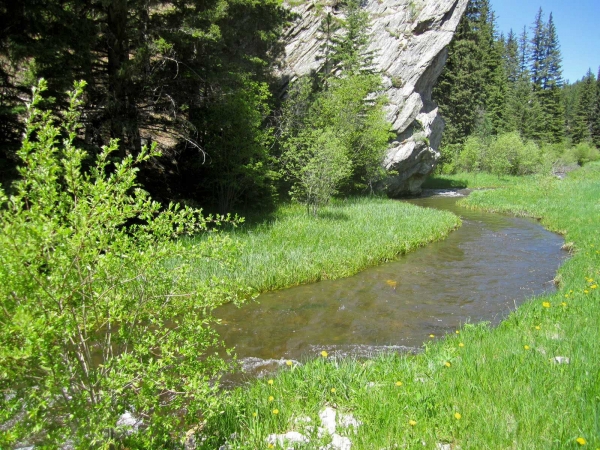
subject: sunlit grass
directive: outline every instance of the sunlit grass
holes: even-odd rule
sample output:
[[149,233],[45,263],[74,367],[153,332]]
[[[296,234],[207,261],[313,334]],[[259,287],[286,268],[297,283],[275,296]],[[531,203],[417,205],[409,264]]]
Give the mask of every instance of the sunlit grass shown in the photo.
[[[346,434],[352,439],[352,449],[434,448],[445,443],[460,449],[541,449],[600,448],[600,191],[600,164],[591,164],[563,180],[547,179],[525,180],[509,188],[477,192],[463,201],[466,206],[494,211],[508,211],[539,218],[547,228],[564,233],[574,253],[557,273],[558,291],[553,294],[531,299],[495,328],[482,324],[465,326],[442,339],[433,339],[426,343],[423,353],[418,355],[382,355],[368,361],[338,360],[316,349],[314,358],[301,365],[286,365],[271,382],[259,379],[230,393],[224,402],[221,416],[204,424],[205,448],[215,448],[233,433],[237,433],[230,441],[231,448],[249,449],[266,448],[266,437],[271,433],[282,433],[293,430],[305,432],[296,418],[306,416],[318,424],[318,414],[326,405],[351,414],[363,423],[354,434]],[[311,436],[311,443],[293,447],[309,449],[319,448],[326,437]]]
[[224,278],[238,286],[249,287],[257,293],[305,283],[350,276],[367,267],[391,260],[429,242],[441,239],[460,224],[460,220],[451,213],[416,207],[399,201],[377,198],[358,198],[336,202],[320,210],[317,217],[307,215],[305,208],[299,205],[287,205],[280,208],[272,219],[259,225],[244,226],[230,233],[231,238],[241,245],[242,251],[232,267],[226,269],[216,264],[205,264],[198,268],[198,276]]

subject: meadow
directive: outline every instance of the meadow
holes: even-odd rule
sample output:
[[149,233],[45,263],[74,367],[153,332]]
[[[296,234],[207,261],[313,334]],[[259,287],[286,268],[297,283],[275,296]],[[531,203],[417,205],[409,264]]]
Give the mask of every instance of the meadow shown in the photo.
[[557,291],[552,294],[530,299],[494,329],[485,323],[467,324],[444,337],[427,342],[419,355],[387,354],[368,360],[336,359],[324,352],[299,364],[292,362],[270,379],[257,379],[228,393],[223,398],[220,415],[203,424],[201,448],[215,448],[227,441],[230,449],[289,448],[267,443],[269,434],[296,431],[304,434],[311,442],[292,444],[295,449],[315,449],[328,444],[333,437],[318,432],[319,414],[326,407],[336,408],[338,414],[351,414],[360,423],[338,432],[351,440],[353,449],[427,448],[434,449],[559,449],[600,447],[600,328],[600,232],[600,163],[591,163],[563,179],[536,176],[505,180],[509,187],[474,192],[461,202],[468,207],[539,218],[545,227],[563,235],[572,254],[556,275]]
[[333,200],[329,205],[320,209],[316,217],[306,214],[306,208],[298,204],[283,205],[267,220],[238,227],[229,231],[227,236],[240,251],[229,266],[205,260],[197,273],[197,277],[225,279],[234,286],[242,287],[253,294],[306,283],[349,276],[367,267],[389,261],[428,243],[443,238],[460,224],[460,219],[451,213],[421,208],[398,201],[375,197]]

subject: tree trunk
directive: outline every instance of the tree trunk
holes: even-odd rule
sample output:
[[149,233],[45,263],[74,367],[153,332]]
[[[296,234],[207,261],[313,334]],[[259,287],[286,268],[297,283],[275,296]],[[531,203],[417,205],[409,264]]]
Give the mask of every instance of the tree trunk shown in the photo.
[[108,103],[107,110],[109,117],[111,138],[119,139],[120,153],[122,157],[129,153],[137,154],[140,150],[140,139],[134,88],[131,77],[131,69],[129,65],[129,39],[127,31],[128,19],[128,0],[110,0],[107,9],[107,47],[108,59],[107,63],[108,77]]

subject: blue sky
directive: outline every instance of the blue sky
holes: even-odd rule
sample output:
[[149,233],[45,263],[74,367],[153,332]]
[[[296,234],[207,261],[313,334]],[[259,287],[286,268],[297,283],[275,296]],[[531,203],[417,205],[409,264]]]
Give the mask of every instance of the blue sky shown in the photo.
[[551,11],[557,29],[563,60],[563,78],[573,82],[583,77],[590,67],[596,75],[600,64],[600,0],[491,0],[492,6],[498,17],[498,29],[506,34],[511,28],[518,34],[522,32],[524,24],[529,31],[539,8],[542,7],[546,22]]

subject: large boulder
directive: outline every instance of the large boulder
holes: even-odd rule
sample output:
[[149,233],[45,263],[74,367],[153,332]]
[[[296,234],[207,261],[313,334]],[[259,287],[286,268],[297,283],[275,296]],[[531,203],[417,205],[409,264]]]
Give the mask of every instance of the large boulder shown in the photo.
[[[388,118],[393,125],[394,138],[390,144],[384,163],[390,174],[386,184],[388,195],[395,197],[420,193],[422,183],[435,167],[444,124],[431,97],[432,89],[446,62],[448,45],[466,8],[468,0],[367,0],[364,7],[371,15],[371,50],[375,52],[374,64],[382,74],[389,104],[387,108]],[[298,17],[285,33],[285,56],[280,75],[287,82],[320,69],[321,62],[317,59],[320,43],[319,26],[324,13],[342,14],[339,0],[288,0],[288,4]]]

